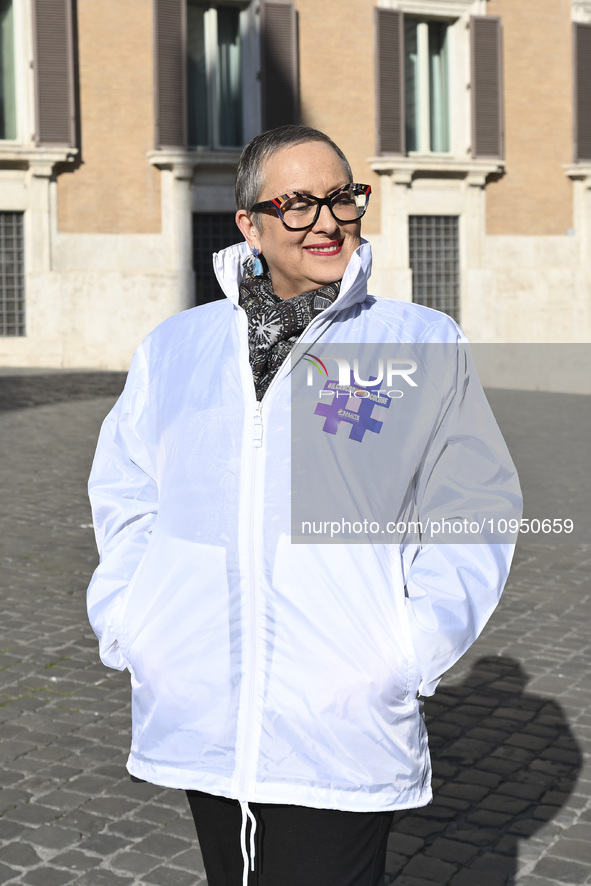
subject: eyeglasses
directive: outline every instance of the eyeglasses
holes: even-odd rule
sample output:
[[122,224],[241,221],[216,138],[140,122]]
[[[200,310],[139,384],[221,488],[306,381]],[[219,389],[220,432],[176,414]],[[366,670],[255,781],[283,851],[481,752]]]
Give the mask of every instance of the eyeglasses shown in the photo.
[[371,186],[357,183],[352,183],[340,188],[323,198],[319,198],[309,194],[298,192],[291,192],[276,198],[258,203],[252,207],[251,211],[256,212],[266,209],[273,209],[286,228],[293,231],[305,230],[313,226],[316,222],[319,216],[321,208],[326,205],[337,222],[344,223],[355,221],[361,218],[366,212],[371,192]]

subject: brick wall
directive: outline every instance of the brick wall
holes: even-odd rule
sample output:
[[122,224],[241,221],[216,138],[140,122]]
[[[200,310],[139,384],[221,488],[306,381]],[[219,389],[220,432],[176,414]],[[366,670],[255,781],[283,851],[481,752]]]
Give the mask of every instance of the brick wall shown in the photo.
[[505,108],[506,143],[506,175],[487,187],[487,233],[509,235],[565,235],[572,226],[572,185],[565,175],[563,165],[572,162],[572,60],[570,4],[567,0],[537,0],[533,3],[516,0],[488,0],[487,14],[502,16],[504,32]]
[[367,159],[376,154],[375,135],[374,10],[373,0],[297,0],[296,4],[299,15],[301,113],[303,123],[325,131],[342,149],[350,160],[355,180],[372,185],[373,191],[369,210],[363,222],[363,233],[380,233],[379,192],[379,177],[371,171]]
[[160,173],[149,164],[145,153],[153,148],[154,113],[153,108],[153,56],[152,7],[150,0],[78,0],[78,11],[82,156],[83,164],[72,173],[60,175],[58,181],[58,222],[60,231],[78,233],[156,233],[160,231]]

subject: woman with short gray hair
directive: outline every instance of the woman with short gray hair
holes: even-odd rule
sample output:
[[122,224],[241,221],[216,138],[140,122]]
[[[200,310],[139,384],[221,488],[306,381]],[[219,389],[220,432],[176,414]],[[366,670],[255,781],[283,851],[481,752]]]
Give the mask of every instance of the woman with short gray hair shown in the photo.
[[[144,341],[134,358],[124,393],[103,425],[89,486],[101,559],[88,592],[89,613],[105,665],[131,671],[133,736],[128,768],[133,778],[187,791],[210,886],[379,886],[383,883],[388,835],[395,810],[423,806],[431,800],[430,765],[421,700],[474,640],[494,609],[508,572],[513,548],[510,543],[434,544],[381,534],[357,545],[355,537],[302,539],[292,521],[291,500],[318,493],[323,472],[338,472],[321,505],[344,496],[368,519],[383,486],[390,515],[424,514],[429,507],[464,520],[484,501],[497,517],[513,515],[520,496],[515,471],[478,382],[462,350],[463,334],[448,316],[419,306],[367,295],[372,254],[360,231],[372,188],[355,181],[344,154],[327,135],[305,127],[285,127],[257,136],[244,150],[237,170],[237,225],[245,241],[213,256],[218,279],[227,298],[171,317]],[[441,372],[407,377],[417,409],[403,422],[392,391],[380,391],[377,378],[363,383],[355,373],[329,375],[323,354],[369,342],[385,347],[390,356],[404,344],[445,344],[448,356]],[[305,415],[293,411],[292,391],[303,390],[316,370],[324,385]],[[301,414],[307,430],[303,478],[292,481],[292,458]],[[375,464],[378,438],[387,454],[382,472],[363,474]]]

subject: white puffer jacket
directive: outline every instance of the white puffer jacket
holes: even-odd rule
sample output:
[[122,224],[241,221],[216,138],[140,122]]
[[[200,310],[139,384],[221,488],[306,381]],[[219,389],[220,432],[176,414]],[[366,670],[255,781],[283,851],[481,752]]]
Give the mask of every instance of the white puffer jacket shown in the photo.
[[[215,271],[228,298],[169,318],[147,338],[135,355],[124,392],[103,425],[89,485],[101,561],[88,590],[89,613],[105,665],[132,673],[133,738],[128,768],[137,777],[164,786],[195,789],[252,802],[287,803],[355,811],[386,810],[420,806],[431,799],[429,756],[420,695],[431,695],[440,677],[475,640],[497,603],[510,566],[511,544],[295,544],[290,541],[290,365],[285,362],[261,403],[257,404],[249,362],[246,314],[236,304],[245,243],[217,254]],[[432,396],[419,412],[430,425],[421,451],[411,427],[412,459],[401,443],[394,470],[407,490],[410,471],[416,471],[415,494],[428,499],[434,486],[462,486],[465,498],[486,498],[497,515],[514,516],[519,493],[515,471],[478,382],[467,368],[452,372],[453,383],[438,406]],[[460,330],[448,316],[411,304],[373,298],[366,293],[371,264],[370,246],[364,242],[350,260],[337,301],[314,320],[302,337],[312,351],[327,343],[462,342]]]

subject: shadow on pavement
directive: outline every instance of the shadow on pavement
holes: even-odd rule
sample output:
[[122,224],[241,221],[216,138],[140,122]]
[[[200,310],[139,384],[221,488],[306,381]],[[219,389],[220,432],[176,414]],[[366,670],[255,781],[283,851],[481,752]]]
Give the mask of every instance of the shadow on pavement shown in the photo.
[[424,702],[433,763],[434,802],[425,808],[397,814],[390,839],[386,882],[402,883],[408,878],[423,878],[438,886],[508,886],[515,881],[518,841],[527,839],[557,815],[573,790],[583,758],[560,705],[548,698],[525,692],[528,676],[516,660],[501,656],[480,658],[462,684],[440,688],[435,696]]
[[43,372],[36,375],[33,370],[26,373],[4,374],[0,375],[0,412],[80,399],[86,400],[106,396],[117,397],[122,391],[126,376],[125,372],[101,371],[63,371]]

